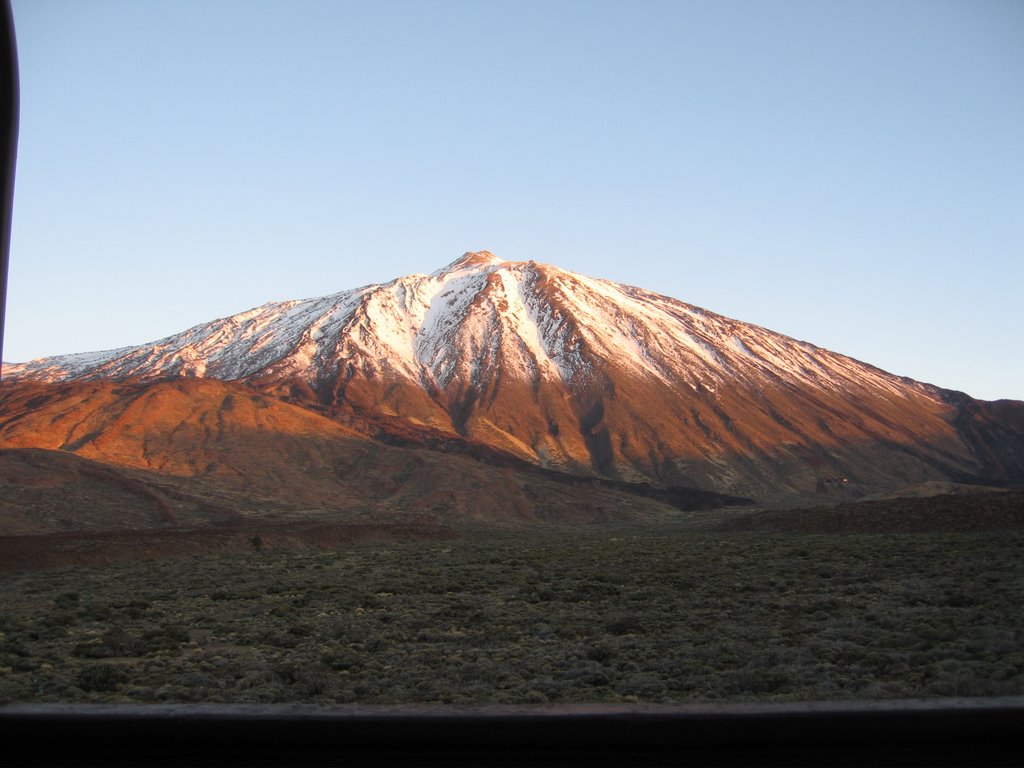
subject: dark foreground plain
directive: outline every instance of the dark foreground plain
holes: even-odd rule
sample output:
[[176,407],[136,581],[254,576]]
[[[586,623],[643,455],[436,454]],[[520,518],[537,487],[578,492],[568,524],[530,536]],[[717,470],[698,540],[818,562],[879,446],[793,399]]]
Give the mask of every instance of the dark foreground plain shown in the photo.
[[604,525],[580,529],[464,533],[457,540],[336,544],[330,549],[276,547],[273,541],[254,540],[248,550],[5,574],[0,577],[0,702],[155,703],[434,705],[770,702],[1022,695],[1024,687],[1024,532],[881,534],[743,533]]

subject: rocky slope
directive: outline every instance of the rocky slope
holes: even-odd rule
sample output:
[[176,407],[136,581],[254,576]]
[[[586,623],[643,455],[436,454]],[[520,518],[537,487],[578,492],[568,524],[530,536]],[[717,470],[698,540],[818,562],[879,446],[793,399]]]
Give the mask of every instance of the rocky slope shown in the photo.
[[170,529],[238,524],[243,518],[250,521],[406,522],[456,527],[467,524],[514,526],[539,521],[582,523],[678,515],[680,510],[719,506],[731,500],[708,493],[676,494],[660,499],[597,479],[568,477],[529,466],[494,466],[467,456],[414,447],[388,446],[359,435],[331,419],[259,392],[244,384],[198,379],[145,382],[4,383],[0,389],[0,535],[56,533],[61,531]]

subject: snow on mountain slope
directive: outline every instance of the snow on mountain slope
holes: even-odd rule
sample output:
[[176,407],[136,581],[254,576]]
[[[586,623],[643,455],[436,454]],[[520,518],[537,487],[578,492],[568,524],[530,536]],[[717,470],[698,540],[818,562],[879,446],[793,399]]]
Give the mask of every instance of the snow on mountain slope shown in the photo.
[[783,379],[829,389],[841,388],[850,377],[895,392],[904,391],[908,381],[803,342],[634,287],[591,278],[531,262],[506,262],[485,251],[467,254],[444,269],[312,299],[274,302],[137,347],[57,356],[5,366],[6,376],[49,381],[76,379],[183,376],[236,380],[253,377],[296,375],[314,384],[334,375],[344,363],[357,360],[384,373],[445,386],[456,376],[474,380],[501,361],[504,375],[532,381],[539,377],[568,381],[589,375],[596,359],[613,360],[634,374],[697,389],[736,380]]
[[946,391],[894,375],[842,355],[642,289],[580,275],[533,262],[507,262],[483,250],[468,254],[432,274],[411,276],[314,299],[270,303],[140,347],[48,358],[4,367],[7,377],[57,382],[70,379],[200,377],[244,381],[288,397],[445,431],[555,469],[756,495],[812,493],[844,478],[843,487],[874,491],[926,480],[959,479],[1006,470],[1006,455],[1019,464],[1016,445],[991,468],[956,422],[957,408]]

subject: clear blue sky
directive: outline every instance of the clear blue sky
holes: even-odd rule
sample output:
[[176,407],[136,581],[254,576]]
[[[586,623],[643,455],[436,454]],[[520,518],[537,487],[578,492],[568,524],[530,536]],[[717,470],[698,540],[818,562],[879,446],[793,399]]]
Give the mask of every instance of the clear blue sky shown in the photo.
[[21,69],[22,107],[5,360],[139,344],[272,300],[316,296],[440,267],[468,250],[488,249],[509,260],[532,259],[650,289],[856,357],[897,373],[990,399],[1024,395],[1024,2],[1005,0],[565,2],[396,2],[177,0],[13,0]]

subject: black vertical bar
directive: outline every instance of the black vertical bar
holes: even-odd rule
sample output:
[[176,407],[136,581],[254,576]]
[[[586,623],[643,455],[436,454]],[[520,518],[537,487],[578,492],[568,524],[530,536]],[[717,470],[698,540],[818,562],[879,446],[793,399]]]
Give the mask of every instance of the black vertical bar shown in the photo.
[[3,69],[0,73],[3,107],[0,117],[2,174],[0,196],[0,254],[2,265],[0,276],[0,380],[2,378],[3,342],[4,338],[13,202],[19,119],[19,85],[17,51],[12,9],[9,0],[2,0],[0,15],[3,28],[0,32],[0,65]]

